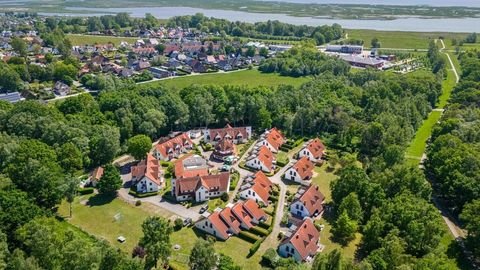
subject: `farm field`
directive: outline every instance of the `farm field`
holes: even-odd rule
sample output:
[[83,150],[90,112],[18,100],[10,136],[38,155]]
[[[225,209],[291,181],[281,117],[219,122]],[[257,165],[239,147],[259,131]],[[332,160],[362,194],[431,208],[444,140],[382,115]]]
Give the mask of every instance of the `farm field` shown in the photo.
[[201,85],[208,84],[227,85],[225,84],[234,85],[261,86],[276,86],[284,84],[287,85],[298,86],[312,79],[308,78],[295,78],[282,76],[272,73],[262,73],[255,69],[250,70],[245,70],[226,73],[203,74],[199,75],[180,77],[175,77],[171,79],[162,80],[145,83],[142,85],[152,87],[158,85],[162,85],[168,87],[180,89],[184,88],[193,84],[199,84]]
[[76,46],[88,44],[88,45],[99,44],[103,44],[112,43],[116,46],[120,45],[121,41],[125,41],[130,43],[134,43],[137,39],[138,38],[130,37],[120,37],[104,36],[88,35],[66,34],[67,38],[71,41],[72,45]]

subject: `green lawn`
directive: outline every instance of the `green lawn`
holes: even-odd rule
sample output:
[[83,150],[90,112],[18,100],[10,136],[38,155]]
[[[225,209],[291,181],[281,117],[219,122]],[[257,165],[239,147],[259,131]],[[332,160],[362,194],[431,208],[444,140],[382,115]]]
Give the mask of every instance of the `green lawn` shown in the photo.
[[255,69],[225,73],[203,74],[199,75],[182,77],[177,77],[170,79],[146,83],[141,85],[155,87],[156,85],[160,85],[182,89],[193,84],[198,84],[202,85],[206,84],[229,85],[238,85],[259,86],[277,86],[283,84],[297,86],[309,81],[310,77],[305,77],[297,78],[282,76],[272,73],[262,73]]
[[444,33],[434,32],[430,33],[416,32],[388,31],[365,30],[359,29],[348,29],[346,30],[349,39],[359,39],[364,40],[364,44],[366,47],[370,47],[370,42],[374,37],[378,38],[381,43],[381,47],[386,48],[398,48],[421,49],[428,49],[429,42],[442,36],[445,38],[445,44],[448,49],[453,49],[455,46],[450,46],[452,37],[458,40],[464,39],[469,34],[461,33]]
[[329,168],[328,163],[325,162],[321,167],[315,167],[314,171],[317,175],[312,179],[312,183],[319,186],[319,190],[324,194],[326,203],[331,201],[331,196],[330,183],[334,180],[338,178],[338,176],[334,174],[334,171],[329,171],[328,166]]
[[315,221],[315,223],[322,224],[326,227],[320,232],[320,243],[325,246],[324,250],[321,253],[326,254],[336,249],[341,249],[343,254],[346,258],[355,259],[355,253],[361,241],[362,235],[356,232],[355,239],[350,242],[345,246],[340,245],[339,243],[333,242],[331,238],[332,234],[331,232],[332,224],[324,218]]
[[441,112],[437,111],[432,111],[422,125],[417,131],[413,141],[407,149],[406,154],[408,159],[415,159],[419,162],[426,148],[426,144],[428,139],[431,135],[432,129],[434,125],[438,122],[441,116]]
[[[142,206],[136,207],[118,199],[109,200],[102,196],[96,195],[84,195],[76,198],[73,204],[73,216],[68,222],[93,235],[101,239],[105,239],[115,247],[120,249],[125,252],[130,253],[142,235],[141,229],[141,225],[145,218],[151,215],[158,215],[167,218],[172,218],[175,214],[145,203]],[[66,217],[68,216],[68,203],[64,202],[59,206],[59,214]],[[118,236],[125,236],[126,242],[122,244],[116,240]],[[113,217],[119,213],[121,217],[117,220]]]
[[67,38],[71,41],[72,45],[76,46],[79,45],[84,45],[103,44],[112,43],[116,46],[118,46],[122,40],[130,43],[134,43],[137,39],[138,38],[130,37],[119,37],[103,36],[89,35],[67,34]]
[[279,151],[276,156],[276,158],[277,162],[286,163],[290,162],[289,161],[288,154],[287,152]]

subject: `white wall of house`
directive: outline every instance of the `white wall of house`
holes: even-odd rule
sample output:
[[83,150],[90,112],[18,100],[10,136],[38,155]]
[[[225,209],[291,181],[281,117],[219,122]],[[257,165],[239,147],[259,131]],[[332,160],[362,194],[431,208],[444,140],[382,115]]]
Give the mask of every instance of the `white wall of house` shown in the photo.
[[136,185],[137,189],[137,192],[143,193],[150,192],[158,192],[159,186],[155,183],[146,177],[145,176],[140,180],[138,181]]
[[164,156],[158,151],[156,149],[153,151],[153,155],[157,160],[168,161],[169,159],[169,158]]
[[301,256],[290,242],[288,242],[284,244],[279,246],[278,251],[279,255],[286,258],[290,257],[294,258],[297,262],[301,262],[302,260]]
[[195,225],[195,227],[207,233],[215,236],[223,240],[224,240],[228,239],[223,237],[218,233],[217,228],[215,228],[211,222],[210,223],[208,219],[203,219],[205,220],[198,221]]
[[245,165],[248,167],[253,168],[251,169],[261,170],[264,172],[268,173],[271,172],[271,168],[269,168],[262,163],[257,157],[256,157],[247,161]]
[[286,180],[294,181],[295,182],[302,183],[303,180],[297,171],[292,167],[285,172],[285,176],[284,174]]
[[244,190],[239,193],[240,198],[245,199],[252,199],[256,201],[257,203],[259,202],[263,202],[265,205],[269,203],[262,200],[262,199],[253,189],[249,188]]
[[261,139],[257,144],[257,146],[266,146],[272,153],[276,153],[279,151],[273,147],[266,139]]
[[309,151],[307,147],[305,147],[301,149],[298,154],[298,158],[301,158],[305,156],[311,161],[314,162],[318,162],[320,161],[314,158],[312,153]]
[[290,205],[290,213],[293,215],[299,216],[303,218],[303,217],[310,216],[310,213],[309,213],[307,208],[303,205],[303,203],[299,201],[296,201]]

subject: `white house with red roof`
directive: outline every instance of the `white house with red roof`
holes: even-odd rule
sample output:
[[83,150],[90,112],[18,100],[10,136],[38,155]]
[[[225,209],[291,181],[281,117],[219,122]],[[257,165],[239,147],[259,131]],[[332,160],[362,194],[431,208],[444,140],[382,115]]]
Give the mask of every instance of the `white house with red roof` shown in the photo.
[[318,231],[315,227],[314,224],[310,218],[305,218],[302,223],[297,226],[293,225],[288,233],[287,232],[288,237],[281,242],[278,248],[278,253],[283,257],[292,257],[295,261],[300,262],[306,261],[308,262],[312,261],[314,257],[318,252],[320,248],[319,240],[320,236]]
[[159,162],[152,154],[148,154],[146,158],[131,168],[132,180],[133,185],[135,186],[138,193],[157,192],[163,183],[163,179],[161,177],[161,173],[160,169]]
[[245,143],[251,139],[252,133],[252,126],[238,127],[233,127],[228,124],[224,128],[216,129],[205,129],[203,133],[204,133],[204,140],[213,144],[215,144],[220,141],[225,139],[230,140],[235,144]]
[[258,171],[254,176],[249,176],[245,178],[242,185],[239,190],[239,194],[240,198],[247,200],[247,199],[251,199],[259,203],[263,203],[264,205],[268,205],[268,201],[273,184],[268,178],[262,171]]
[[187,154],[183,156],[174,162],[174,166],[175,178],[185,178],[197,176],[203,176],[209,174],[209,167],[206,160],[202,157],[198,155]]
[[309,183],[312,178],[313,174],[314,164],[305,156],[301,158],[296,162],[296,163],[285,172],[284,177],[287,180],[293,181],[299,183]]
[[195,225],[196,228],[223,240],[227,240],[230,236],[228,225],[221,219],[220,214],[221,213],[215,212],[211,214],[206,218],[203,218],[196,222]]
[[271,152],[276,153],[280,150],[280,148],[286,141],[285,137],[282,135],[280,131],[275,128],[272,128],[272,129],[265,131],[261,136],[256,145],[256,146],[260,147],[261,146],[266,146]]
[[194,144],[187,133],[182,133],[172,138],[167,140],[161,141],[155,145],[153,152],[154,157],[159,160],[168,161],[174,158],[178,158],[182,154],[186,153],[192,149],[193,149]]
[[226,172],[221,173],[213,175],[206,175],[172,179],[172,194],[176,199],[178,201],[182,201],[193,200],[197,202],[202,202],[210,199],[211,198],[219,197],[223,194],[229,192],[230,182],[230,173]]
[[257,170],[260,170],[264,172],[269,173],[274,171],[276,167],[276,160],[273,154],[269,149],[268,147],[263,145],[258,149],[253,151],[251,155],[247,159],[245,165],[250,168]]
[[325,153],[325,146],[319,138],[315,138],[307,142],[302,149],[298,152],[298,156],[299,158],[306,157],[311,161],[315,163],[320,163],[322,162],[322,158]]
[[323,194],[319,190],[318,186],[314,185],[311,185],[307,187],[300,187],[295,195],[294,199],[290,207],[290,213],[295,216],[303,218],[306,217],[315,217],[322,214],[324,210],[323,205],[325,198]]

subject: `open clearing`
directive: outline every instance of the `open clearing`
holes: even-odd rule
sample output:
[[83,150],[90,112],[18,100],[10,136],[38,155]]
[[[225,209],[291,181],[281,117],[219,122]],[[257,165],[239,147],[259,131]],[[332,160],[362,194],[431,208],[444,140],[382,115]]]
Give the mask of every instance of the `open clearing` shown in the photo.
[[295,78],[283,76],[273,73],[262,73],[256,69],[246,70],[223,73],[202,74],[200,75],[180,77],[174,77],[170,79],[154,81],[142,84],[144,86],[155,87],[156,85],[160,85],[168,87],[181,89],[193,84],[206,85],[204,84],[229,85],[246,85],[251,87],[258,86],[276,86],[284,84],[286,85],[299,86],[304,83],[310,81],[311,77],[305,77]]

